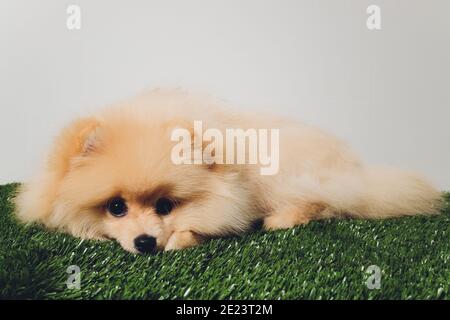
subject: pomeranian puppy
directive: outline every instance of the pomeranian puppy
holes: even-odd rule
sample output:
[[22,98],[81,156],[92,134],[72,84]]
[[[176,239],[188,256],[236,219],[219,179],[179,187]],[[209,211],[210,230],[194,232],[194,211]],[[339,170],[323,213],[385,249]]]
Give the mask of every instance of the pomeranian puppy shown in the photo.
[[[256,221],[263,221],[264,228],[271,230],[288,228],[307,223],[311,220],[335,217],[380,218],[439,213],[441,194],[425,180],[416,174],[395,169],[363,165],[344,143],[314,127],[288,120],[248,113],[230,111],[228,105],[175,90],[152,90],[130,100],[110,107],[96,115],[77,120],[64,129],[56,140],[45,165],[35,179],[21,186],[16,198],[17,215],[23,222],[37,222],[82,238],[97,239],[115,239],[126,250],[136,253],[150,253],[160,250],[180,249],[197,245],[209,238],[238,234],[248,231]],[[235,146],[226,143],[209,150],[210,159],[200,161],[174,161],[174,152],[180,144],[174,137],[174,130],[185,129],[194,140],[202,134],[193,127],[196,121],[202,121],[203,130],[211,128],[224,133],[230,128],[249,129],[277,129],[279,134],[271,136],[269,160],[277,160],[276,172],[262,174],[263,163],[236,163],[237,155],[228,156],[228,151]],[[188,142],[184,146],[192,146],[192,150],[180,152],[184,160],[199,154],[205,157],[206,142]],[[255,150],[245,145],[245,157],[252,157]],[[222,161],[225,156],[235,162]]]

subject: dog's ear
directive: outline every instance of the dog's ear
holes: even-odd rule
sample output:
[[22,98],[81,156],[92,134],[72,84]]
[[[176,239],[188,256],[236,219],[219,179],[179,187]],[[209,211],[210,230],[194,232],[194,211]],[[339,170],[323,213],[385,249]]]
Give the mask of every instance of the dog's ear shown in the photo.
[[100,122],[94,118],[83,118],[75,121],[65,128],[62,131],[54,143],[54,145],[48,159],[48,165],[51,170],[59,173],[59,175],[64,175],[68,170],[73,158],[87,156],[99,150],[101,142],[100,143],[101,127]]
[[40,221],[45,223],[51,214],[55,200],[57,196],[59,183],[69,171],[72,162],[76,157],[81,158],[99,150],[99,142],[100,122],[93,118],[85,118],[74,122],[62,130],[60,134],[55,141],[48,157],[46,165],[41,174],[35,177],[35,179],[21,186],[19,191],[15,199],[17,215],[24,222]]
[[89,127],[90,128],[86,128],[86,133],[82,134],[81,139],[82,142],[84,140],[81,151],[81,155],[86,156],[94,152],[98,151],[101,146],[101,130],[100,126],[96,125],[93,128]]

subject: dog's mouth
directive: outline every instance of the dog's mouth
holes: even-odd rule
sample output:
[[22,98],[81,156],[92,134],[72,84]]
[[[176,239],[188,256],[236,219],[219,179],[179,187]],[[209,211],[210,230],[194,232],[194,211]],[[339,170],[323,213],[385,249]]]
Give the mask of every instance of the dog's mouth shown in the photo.
[[146,255],[150,255],[155,254],[159,252],[164,251],[165,246],[159,243],[155,237],[146,235],[142,235],[138,236],[129,244],[127,243],[125,244],[118,240],[110,237],[104,237],[109,240],[114,241],[120,245],[125,251],[135,254]]

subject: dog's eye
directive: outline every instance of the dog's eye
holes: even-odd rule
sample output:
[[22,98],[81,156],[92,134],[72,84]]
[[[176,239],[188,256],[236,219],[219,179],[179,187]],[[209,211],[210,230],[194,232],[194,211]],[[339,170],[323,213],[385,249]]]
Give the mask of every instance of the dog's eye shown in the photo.
[[107,209],[109,213],[116,217],[120,217],[126,215],[127,213],[127,207],[124,199],[120,198],[119,196],[108,201],[106,208]]
[[162,197],[164,198],[159,198],[156,202],[155,209],[158,214],[162,215],[166,215],[170,213],[174,207],[174,203],[172,200]]

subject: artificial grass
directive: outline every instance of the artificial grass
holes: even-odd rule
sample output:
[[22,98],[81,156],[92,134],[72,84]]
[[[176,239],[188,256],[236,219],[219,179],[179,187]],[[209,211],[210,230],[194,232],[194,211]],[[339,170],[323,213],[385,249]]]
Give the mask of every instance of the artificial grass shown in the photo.
[[[16,222],[11,201],[18,184],[0,185],[0,298],[53,299],[63,298],[104,299],[450,299],[450,194],[444,194],[445,206],[442,215],[430,217],[409,217],[379,221],[355,220],[336,220],[318,221],[286,231],[268,232],[258,231],[238,238],[218,239],[196,248],[175,252],[161,253],[151,256],[134,255],[124,251],[115,242],[83,241],[64,234],[46,231],[39,226],[26,227]],[[382,269],[381,289],[367,289],[366,280],[370,275],[365,272],[369,265],[377,265]],[[66,282],[68,275],[66,271],[69,265],[78,265],[81,270],[81,289],[67,289]]]

